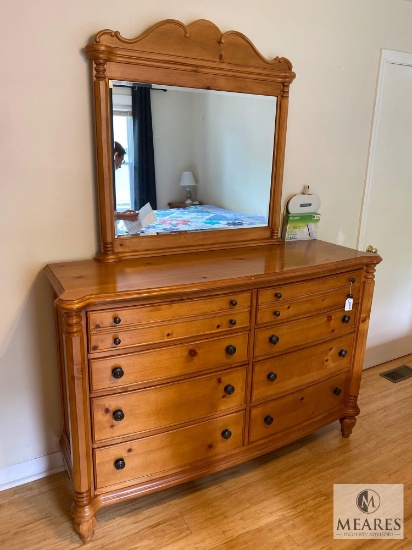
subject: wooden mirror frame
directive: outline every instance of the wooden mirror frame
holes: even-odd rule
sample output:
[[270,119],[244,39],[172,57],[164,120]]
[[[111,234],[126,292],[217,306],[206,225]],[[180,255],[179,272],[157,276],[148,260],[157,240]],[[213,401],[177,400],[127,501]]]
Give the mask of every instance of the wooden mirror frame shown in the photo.
[[[279,235],[280,213],[287,121],[289,86],[295,77],[290,61],[285,58],[265,59],[257,50],[248,38],[236,31],[221,32],[214,24],[206,20],[198,20],[187,26],[176,20],[165,20],[156,24],[135,39],[125,39],[119,32],[106,29],[99,32],[94,38],[93,43],[86,46],[85,51],[92,62],[97,163],[97,176],[100,228],[100,251],[95,259],[103,261],[113,261],[129,258],[238,247],[282,242]],[[115,238],[113,183],[113,153],[111,112],[109,86],[110,80],[119,80],[272,96],[277,97],[274,146],[268,223],[267,227],[177,233],[142,237]]]

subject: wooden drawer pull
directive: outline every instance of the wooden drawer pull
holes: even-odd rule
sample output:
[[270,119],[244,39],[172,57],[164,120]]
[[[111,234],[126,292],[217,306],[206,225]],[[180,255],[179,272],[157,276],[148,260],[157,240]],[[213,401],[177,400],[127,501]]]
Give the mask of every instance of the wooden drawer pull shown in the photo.
[[117,422],[119,422],[123,420],[125,416],[123,411],[120,409],[118,409],[114,411],[112,417],[113,415],[113,419]]
[[267,378],[270,382],[274,382],[277,378],[277,374],[276,373],[272,371],[267,374]]
[[228,429],[224,429],[221,433],[222,438],[227,440],[231,438],[232,434],[232,432]]
[[225,386],[224,391],[227,395],[232,395],[235,391],[235,387],[233,385],[229,384]]
[[226,353],[229,355],[235,355],[237,350],[235,346],[233,345],[228,345],[226,348]]
[[271,425],[273,423],[274,419],[272,416],[268,415],[264,418],[264,423],[267,425]]
[[125,468],[126,464],[124,459],[123,458],[119,458],[115,460],[114,465],[115,469],[117,470],[121,470]]
[[117,379],[121,379],[124,375],[124,370],[119,366],[112,368],[112,374],[113,378]]
[[274,345],[276,345],[279,341],[279,337],[275,335],[271,335],[269,338],[269,342]]
[[342,392],[341,388],[337,387],[333,390],[333,394],[337,396],[340,396]]
[[121,323],[121,318],[117,316],[116,317],[115,316],[113,320],[114,324],[116,324],[117,325]]
[[341,349],[338,354],[341,357],[346,357],[347,355],[347,350],[343,349]]

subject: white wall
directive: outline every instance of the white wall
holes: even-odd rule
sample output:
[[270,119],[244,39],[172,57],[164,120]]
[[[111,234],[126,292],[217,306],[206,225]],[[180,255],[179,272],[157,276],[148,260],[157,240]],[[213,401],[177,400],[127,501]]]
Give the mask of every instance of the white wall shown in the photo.
[[46,263],[92,257],[97,249],[94,182],[94,156],[91,115],[90,72],[81,49],[95,32],[104,28],[120,30],[125,37],[135,36],[160,19],[175,18],[188,23],[199,18],[209,18],[223,30],[235,29],[245,33],[265,57],[280,55],[290,58],[297,73],[297,80],[292,84],[285,175],[285,196],[300,190],[305,183],[322,197],[320,238],[353,247],[356,242],[381,48],[412,52],[412,3],[402,0],[259,0],[252,3],[243,0],[173,0],[124,0],[116,6],[111,0],[58,2],[51,0],[2,2],[0,22],[1,50],[0,152],[1,178],[0,190],[1,286],[0,354],[1,360],[0,413],[0,484],[19,482],[17,478],[31,475],[39,464],[52,468],[60,431],[58,382],[56,368],[50,288],[40,270]]
[[234,211],[238,211],[267,218],[272,167],[273,144],[276,108],[276,98],[198,90],[173,89],[169,87],[166,93],[151,91],[155,161],[157,201],[158,209],[166,208],[169,201],[185,200],[186,189],[178,186],[182,172],[191,170],[198,185],[192,190],[194,199]]
[[209,94],[198,94],[198,107],[193,117],[197,128],[202,128],[201,132],[194,132],[198,137],[194,151],[194,155],[199,184],[198,195],[203,203],[215,205],[229,210],[267,217],[272,169],[273,143],[276,111],[276,99],[268,97],[216,92]]
[[192,153],[191,130],[191,117],[193,101],[193,94],[168,89],[168,92],[152,91],[151,95],[154,149],[155,155],[157,209],[167,209],[170,201],[185,200],[186,190],[179,187],[182,172],[194,170]]

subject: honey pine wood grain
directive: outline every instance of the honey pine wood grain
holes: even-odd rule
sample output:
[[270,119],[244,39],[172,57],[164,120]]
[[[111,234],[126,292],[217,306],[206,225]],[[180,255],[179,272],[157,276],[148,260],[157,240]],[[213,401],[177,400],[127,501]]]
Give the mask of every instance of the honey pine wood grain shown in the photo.
[[[356,427],[350,439],[341,438],[338,423],[334,423],[303,439],[280,450],[230,469],[168,490],[101,509],[97,515],[99,527],[87,549],[116,550],[147,549],[176,550],[212,549],[216,550],[265,549],[367,549],[372,548],[401,550],[412,547],[412,469],[409,464],[412,453],[412,425],[409,421],[412,401],[412,379],[393,385],[378,374],[402,364],[412,365],[412,355],[364,371],[359,402],[361,413]],[[7,550],[68,550],[84,547],[73,528],[70,513],[72,497],[68,476],[63,472],[46,478],[0,493],[0,548]],[[405,492],[405,540],[388,540],[334,541],[332,537],[333,483],[403,483]]]
[[88,260],[48,265],[45,270],[58,296],[58,302],[63,306],[65,301],[80,308],[93,302],[94,296],[104,294],[106,298],[116,297],[120,292],[124,301],[128,298],[150,299],[154,295],[167,297],[177,288],[183,288],[188,292],[215,290],[217,285],[223,290],[228,287],[232,289],[234,283],[243,283],[249,292],[252,286],[250,279],[251,274],[257,285],[272,281],[274,275],[289,277],[285,283],[294,282],[304,273],[308,277],[314,274],[318,276],[326,274],[344,262],[349,271],[352,266],[358,268],[363,258],[367,257],[379,263],[380,259],[377,255],[369,254],[318,240],[295,242],[277,246],[244,247],[241,251],[235,249],[169,256],[105,263]]
[[[179,21],[169,19],[159,22],[135,38],[123,38],[120,33],[106,29],[99,32],[84,50],[91,60],[93,79],[97,164],[97,175],[100,221],[100,259],[107,261],[130,257],[160,255],[181,252],[184,248],[188,251],[219,249],[237,246],[242,247],[249,242],[279,242],[279,229],[289,92],[289,87],[295,76],[290,61],[280,56],[272,60],[265,59],[256,49],[249,39],[237,31],[222,32],[210,21],[200,19],[187,26]],[[173,234],[152,236],[148,239],[133,236],[129,238],[114,238],[113,158],[111,120],[110,80],[179,86],[192,88],[264,95],[276,97],[276,137],[274,144],[268,222],[268,227],[247,228],[237,231],[180,232]]]
[[[179,21],[165,20],[131,40],[107,29],[99,32],[84,50],[91,61],[94,94],[100,239],[99,260],[51,264],[44,269],[54,289],[64,413],[61,448],[71,474],[74,497],[72,513],[76,530],[84,542],[92,541],[96,510],[228,468],[275,449],[339,419],[344,439],[349,437],[359,412],[357,404],[374,284],[374,271],[381,257],[318,241],[283,243],[279,237],[279,229],[289,90],[295,75],[287,58],[264,59],[247,37],[233,30],[223,33],[210,21],[200,20],[186,26]],[[113,159],[111,123],[110,79],[256,94],[277,97],[272,177],[267,226],[224,231],[192,232],[143,237],[114,238]],[[273,470],[269,459],[256,462],[256,476],[250,466],[234,469],[228,478],[222,474],[141,503],[119,508],[124,511],[143,510],[130,525],[105,526],[109,541],[102,548],[182,546],[192,548],[242,544],[239,537],[287,518],[289,509],[306,510],[309,503],[320,506],[327,498],[327,491],[318,489],[313,475],[301,481],[307,493],[303,500],[288,478],[278,482],[284,451]],[[262,384],[251,377],[255,362],[307,348],[308,357],[314,345],[349,335],[354,337],[350,363],[333,375],[319,366],[330,360],[322,357],[310,386],[290,387],[276,400],[270,395],[251,405],[251,384],[259,391]],[[187,359],[168,375],[163,365],[156,370],[156,348],[173,350],[185,345],[190,358],[196,355],[195,343],[230,335],[247,337],[244,363],[231,340],[224,353],[237,362],[224,372],[221,363],[201,365],[202,373],[188,369]],[[127,378],[136,386],[124,385],[125,364],[116,364],[110,371],[110,378],[123,381],[113,389],[105,379],[96,391],[96,367],[130,351],[134,357],[128,356]],[[145,353],[145,367],[154,384],[146,378],[136,379],[129,368],[139,352]],[[216,439],[207,438],[200,453],[198,443],[207,433],[209,422],[215,424],[221,452],[209,459],[216,450]],[[288,383],[299,385],[298,378],[306,373],[306,357],[301,358],[300,369]],[[344,315],[344,301],[350,293],[356,302],[352,313]],[[206,503],[195,501],[201,487],[207,488]],[[171,494],[176,496],[178,504],[171,513],[167,506]],[[310,452],[298,445],[299,454],[306,465]],[[273,425],[272,406],[283,419]],[[228,416],[235,417],[233,438]],[[273,304],[281,308],[266,317]],[[347,348],[334,352],[346,358]],[[281,499],[290,492],[291,504]],[[117,510],[102,518],[119,516]],[[289,476],[289,459],[283,459]],[[263,311],[256,324],[257,308]],[[291,530],[282,528],[287,540]]]
[[[96,522],[95,513],[102,507],[172,486],[234,466],[285,445],[339,419],[343,437],[349,437],[359,412],[357,403],[374,281],[374,271],[380,257],[317,241],[247,248],[242,250],[197,253],[195,259],[189,254],[146,260],[108,263],[91,261],[49,265],[45,271],[54,288],[63,386],[64,421],[61,446],[72,480],[74,492],[72,511],[75,527],[83,542],[90,542]],[[179,314],[183,301],[189,315],[178,318],[177,325],[184,327],[176,341],[161,340],[160,347],[173,349],[210,336],[243,334],[248,336],[247,363],[233,364],[230,370],[245,369],[245,378],[236,392],[229,409],[222,408],[210,395],[207,384],[196,385],[195,372],[181,378],[164,380],[160,386],[142,381],[139,387],[121,387],[89,393],[90,377],[97,361],[114,359],[129,349],[133,354],[153,352],[162,333],[167,339],[176,331],[176,321],[169,320],[174,329],[166,329],[162,316],[170,303]],[[285,429],[279,432],[273,421],[272,409],[257,403],[251,404],[251,383],[258,391],[262,383],[250,377],[256,360],[279,357],[279,353],[296,353],[306,345],[308,357],[327,340],[343,339],[352,334],[355,340],[350,362],[330,379],[326,367],[313,381],[313,387],[289,388],[279,402],[288,406],[275,408]],[[157,460],[156,454],[133,443],[143,435],[157,442],[162,432],[193,426],[201,434],[203,421],[244,409],[243,445],[212,458],[210,453],[201,455],[189,444],[181,455],[177,442],[182,432],[177,430],[173,438],[175,446],[168,445],[170,467],[161,459],[162,468],[150,469]],[[287,300],[290,292],[297,299],[313,298],[315,312],[297,312],[279,323],[256,323],[257,306],[267,307],[266,298],[277,305]],[[345,288],[340,310],[324,309],[324,287],[330,293],[337,283],[336,291]],[[109,473],[104,447],[127,442],[133,445],[126,448],[127,456],[115,456]],[[358,283],[361,289],[359,301],[350,313],[343,315],[344,296]],[[120,363],[109,371],[112,379],[121,379],[126,366]],[[150,323],[134,322],[144,318],[134,311],[141,308],[154,314]],[[134,417],[132,411],[143,404],[145,395],[149,400],[143,408],[150,415]],[[231,341],[224,353],[237,360],[237,349]],[[231,438],[231,426],[226,425],[218,431],[223,439]],[[222,373],[215,364],[212,372],[197,373],[208,379]],[[168,281],[159,287],[158,272],[168,271]],[[307,355],[301,361],[298,376],[306,372]],[[129,459],[143,450],[145,458],[138,462]],[[346,347],[335,351],[340,358],[349,355]],[[190,402],[182,399],[197,385]],[[298,404],[302,414],[295,416],[294,410]],[[233,296],[246,298],[240,305]],[[190,358],[196,353],[196,348],[189,348]],[[229,327],[222,322],[222,315],[227,317]],[[160,418],[156,409],[168,414]],[[148,329],[149,333],[142,339],[140,334]],[[201,310],[200,315],[192,315],[193,310]],[[159,369],[152,376],[163,376]],[[97,450],[103,459],[97,462]]]

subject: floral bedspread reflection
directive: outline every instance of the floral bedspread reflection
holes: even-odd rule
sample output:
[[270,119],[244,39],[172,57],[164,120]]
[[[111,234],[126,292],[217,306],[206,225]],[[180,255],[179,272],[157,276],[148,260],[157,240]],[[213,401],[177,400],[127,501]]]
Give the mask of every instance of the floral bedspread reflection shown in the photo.
[[[226,210],[212,205],[195,205],[189,207],[164,210],[154,210],[158,222],[149,225],[139,231],[139,235],[146,235],[172,233],[183,231],[200,231],[222,229],[230,229],[242,227],[246,228],[267,226],[267,218],[263,216],[253,215]],[[125,235],[129,234],[127,230],[127,223],[119,222],[117,229],[117,235]]]

